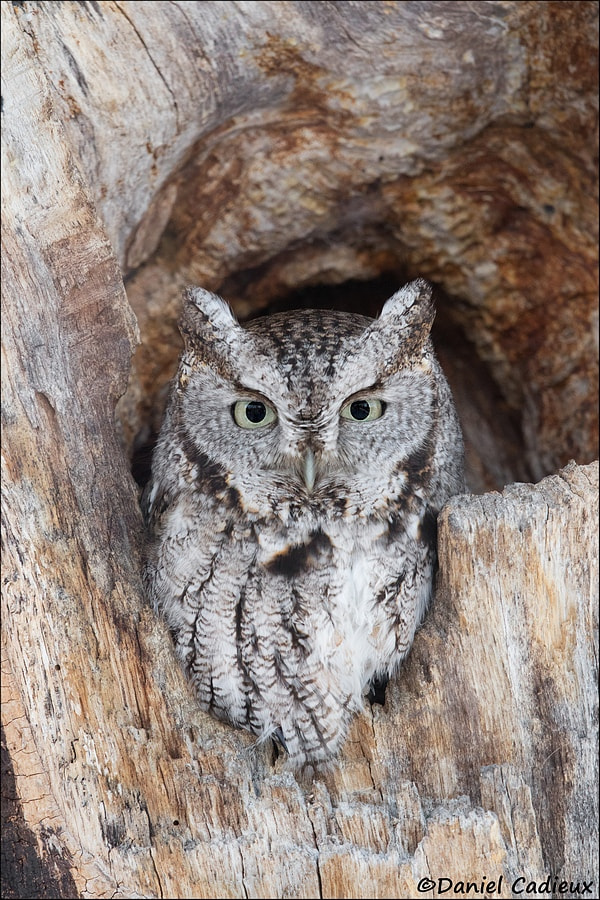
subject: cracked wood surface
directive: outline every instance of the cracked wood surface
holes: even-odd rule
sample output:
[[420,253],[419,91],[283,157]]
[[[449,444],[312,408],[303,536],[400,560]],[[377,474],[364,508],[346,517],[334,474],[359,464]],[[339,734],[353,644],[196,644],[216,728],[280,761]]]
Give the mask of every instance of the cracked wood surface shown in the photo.
[[[357,719],[338,766],[325,777],[296,779],[246,734],[228,729],[199,712],[175,660],[166,630],[146,607],[140,594],[137,496],[114,426],[114,406],[125,387],[138,331],[121,282],[126,246],[139,260],[155,240],[134,235],[149,205],[164,224],[159,176],[125,150],[146,123],[131,117],[128,138],[112,120],[110,143],[102,132],[106,118],[122,116],[136,77],[166,134],[153,133],[154,150],[164,141],[172,161],[189,153],[190,98],[196,97],[203,129],[218,127],[218,91],[200,91],[201,76],[226,94],[230,77],[243,96],[263,89],[260,73],[239,88],[234,69],[208,77],[216,58],[207,36],[192,73],[171,64],[179,35],[166,25],[197,14],[196,4],[62,4],[60,10],[26,3],[19,11],[3,3],[3,21],[3,449],[3,794],[9,838],[2,852],[14,875],[3,893],[7,897],[414,897],[422,878],[433,882],[421,896],[437,896],[437,879],[505,881],[504,897],[518,876],[540,883],[551,872],[572,881],[593,880],[597,823],[596,675],[598,465],[570,465],[537,484],[513,484],[500,493],[455,498],[440,518],[440,574],[437,599],[401,674],[388,688],[385,708],[375,706]],[[84,65],[86,55],[125,60],[138,39],[143,46],[128,79],[94,80]],[[227,9],[214,20],[224,35],[246,21],[251,34],[269,18],[272,5],[254,4],[258,18],[238,18],[249,4],[219,4]],[[284,5],[295,29],[318,33],[318,4]],[[89,105],[65,118],[63,104],[76,93],[55,90],[66,70]],[[60,53],[55,42],[74,38],[67,23],[97,16],[95,31]],[[161,42],[155,36],[154,9],[163,26]],[[127,188],[129,204],[114,199]]]

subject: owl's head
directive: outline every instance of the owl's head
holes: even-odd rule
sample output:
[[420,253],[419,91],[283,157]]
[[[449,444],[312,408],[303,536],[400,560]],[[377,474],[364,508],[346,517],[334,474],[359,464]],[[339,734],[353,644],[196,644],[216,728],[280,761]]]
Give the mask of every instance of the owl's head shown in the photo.
[[318,310],[288,312],[257,319],[241,327],[225,302],[203,288],[187,289],[181,326],[185,347],[181,360],[172,412],[181,444],[236,491],[246,512],[279,517],[286,523],[308,515],[384,514],[390,498],[412,491],[432,475],[432,457],[439,440],[438,422],[443,405],[451,402],[445,379],[436,361],[429,337],[434,314],[430,285],[417,279],[390,297],[377,320],[342,312]]

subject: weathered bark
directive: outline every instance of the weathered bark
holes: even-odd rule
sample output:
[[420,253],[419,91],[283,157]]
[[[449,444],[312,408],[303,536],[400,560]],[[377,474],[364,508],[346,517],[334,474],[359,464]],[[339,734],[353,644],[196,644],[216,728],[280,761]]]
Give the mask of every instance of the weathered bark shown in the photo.
[[[500,896],[511,896],[515,878],[597,882],[594,851],[597,832],[596,666],[598,466],[572,464],[537,484],[513,484],[502,493],[455,498],[440,518],[440,576],[436,602],[400,676],[388,688],[385,709],[375,706],[357,719],[338,766],[326,776],[298,781],[246,734],[224,727],[200,712],[177,665],[166,630],[144,603],[139,586],[140,513],[113,411],[126,386],[138,332],[123,286],[124,275],[146,346],[137,359],[120,419],[129,446],[145,427],[178,350],[173,327],[176,294],[188,278],[225,291],[243,315],[308,285],[405,271],[432,277],[448,292],[447,319],[463,325],[502,398],[527,424],[524,446],[533,475],[551,471],[573,454],[581,464],[594,456],[594,377],[589,329],[594,259],[589,112],[595,3],[206,4],[204,3],[3,4],[3,729],[3,809],[10,834],[2,853],[10,868],[5,897],[412,897],[422,878],[504,882]],[[494,440],[483,397],[465,413]]]

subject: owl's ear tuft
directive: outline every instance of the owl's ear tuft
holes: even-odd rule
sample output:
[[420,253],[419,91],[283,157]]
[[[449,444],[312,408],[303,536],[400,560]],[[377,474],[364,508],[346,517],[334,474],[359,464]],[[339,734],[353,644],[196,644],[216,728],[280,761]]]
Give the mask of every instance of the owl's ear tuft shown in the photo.
[[183,308],[179,326],[186,348],[201,348],[220,340],[231,342],[233,334],[237,332],[240,327],[229,305],[217,295],[199,287],[188,287],[183,294]]
[[432,285],[421,277],[405,285],[386,301],[380,315],[380,319],[394,320],[398,327],[403,328],[423,327],[429,334],[435,315],[435,307],[432,297]]
[[432,286],[421,277],[404,286],[386,301],[379,317],[374,324],[377,330],[388,335],[393,334],[401,341],[401,347],[403,355],[412,355],[419,353],[429,336],[435,316],[435,307],[432,297]]

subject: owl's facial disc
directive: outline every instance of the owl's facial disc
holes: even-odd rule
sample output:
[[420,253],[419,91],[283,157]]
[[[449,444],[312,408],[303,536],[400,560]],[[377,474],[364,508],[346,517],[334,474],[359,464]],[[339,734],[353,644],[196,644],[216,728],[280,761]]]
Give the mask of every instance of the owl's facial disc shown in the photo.
[[229,407],[232,421],[245,437],[244,442],[253,456],[252,471],[262,467],[282,485],[296,485],[296,490],[302,487],[308,497],[320,493],[322,487],[330,492],[336,480],[345,476],[352,470],[356,455],[348,447],[361,448],[362,442],[361,433],[371,442],[377,439],[371,429],[378,429],[379,421],[386,413],[388,404],[380,395],[381,391],[373,384],[343,397],[338,395],[338,403],[331,403],[331,397],[316,391],[308,394],[296,391],[282,394],[273,399],[266,397],[253,386],[237,388],[237,399],[231,398]]
[[[331,409],[324,410],[320,403],[314,404],[314,397],[307,400],[309,404],[298,409],[287,426],[293,430],[285,436],[286,428],[278,440],[284,439],[285,448],[280,442],[276,457],[267,468],[274,464],[274,470],[294,471],[309,495],[313,493],[316,485],[327,472],[331,475],[341,462],[337,453],[339,429],[359,429],[381,418],[385,413],[387,404],[368,389],[347,397],[338,408],[338,413]],[[231,406],[231,416],[237,427],[256,435],[256,439],[248,436],[252,444],[257,439],[262,442],[263,434],[270,444],[269,433],[281,423],[275,404],[262,395],[250,390],[246,396],[234,401]],[[327,430],[326,420],[328,419],[331,431],[329,441],[323,444],[323,429]],[[264,461],[269,454],[268,445],[264,444],[260,453]],[[346,467],[348,461],[344,460],[342,468]],[[333,424],[337,418],[338,425]]]

